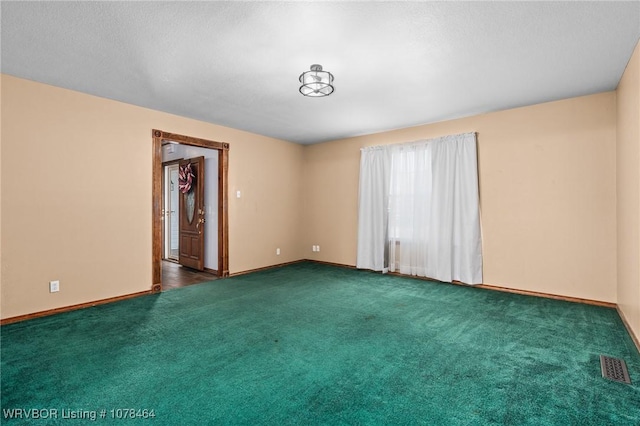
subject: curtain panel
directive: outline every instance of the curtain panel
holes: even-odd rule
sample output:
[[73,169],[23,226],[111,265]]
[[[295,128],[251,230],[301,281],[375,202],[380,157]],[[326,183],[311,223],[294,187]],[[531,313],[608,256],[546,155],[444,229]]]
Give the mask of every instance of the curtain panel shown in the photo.
[[358,243],[357,248],[357,268],[387,272],[388,259],[388,212],[391,159],[387,147],[378,147],[376,148],[367,148],[361,155],[359,189]]
[[475,132],[403,144],[363,148],[361,154],[357,267],[379,271],[392,271],[450,282],[455,280],[470,284],[482,284],[482,259],[476,140]]

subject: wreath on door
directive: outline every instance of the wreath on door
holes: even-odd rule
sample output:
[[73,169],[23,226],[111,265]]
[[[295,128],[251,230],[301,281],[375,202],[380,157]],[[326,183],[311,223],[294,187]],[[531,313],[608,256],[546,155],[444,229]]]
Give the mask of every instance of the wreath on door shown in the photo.
[[179,191],[184,194],[189,193],[192,189],[193,184],[195,181],[196,176],[191,163],[188,163],[179,167],[179,176],[178,183]]

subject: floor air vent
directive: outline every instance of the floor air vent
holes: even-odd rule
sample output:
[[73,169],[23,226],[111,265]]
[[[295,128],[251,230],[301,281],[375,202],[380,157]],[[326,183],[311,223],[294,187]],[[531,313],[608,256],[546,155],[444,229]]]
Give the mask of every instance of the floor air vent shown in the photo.
[[624,360],[610,357],[602,355],[600,355],[600,360],[602,373],[602,377],[615,381],[629,384],[631,383],[629,375],[627,370],[626,365]]

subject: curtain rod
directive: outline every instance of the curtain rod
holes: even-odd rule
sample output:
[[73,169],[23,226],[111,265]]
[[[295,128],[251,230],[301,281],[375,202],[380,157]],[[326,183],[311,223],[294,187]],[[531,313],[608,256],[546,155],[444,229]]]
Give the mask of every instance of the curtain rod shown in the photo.
[[428,142],[440,139],[444,139],[463,136],[472,135],[477,136],[478,132],[468,132],[443,136],[426,139],[422,139],[408,142],[403,142],[388,144],[363,147],[360,148],[361,151],[366,150],[372,150],[383,149],[388,147],[404,145],[409,146],[413,144],[424,143],[428,143]]

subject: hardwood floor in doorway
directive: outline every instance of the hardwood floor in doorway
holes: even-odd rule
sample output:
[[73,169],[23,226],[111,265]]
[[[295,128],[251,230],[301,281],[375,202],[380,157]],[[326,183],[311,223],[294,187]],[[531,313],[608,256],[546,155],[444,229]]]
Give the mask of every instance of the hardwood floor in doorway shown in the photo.
[[174,262],[163,260],[162,263],[162,287],[163,291],[209,281],[213,281],[219,277],[211,273],[191,269]]

